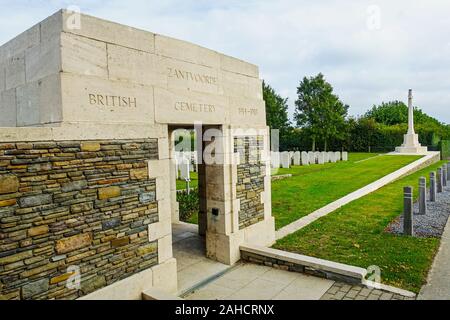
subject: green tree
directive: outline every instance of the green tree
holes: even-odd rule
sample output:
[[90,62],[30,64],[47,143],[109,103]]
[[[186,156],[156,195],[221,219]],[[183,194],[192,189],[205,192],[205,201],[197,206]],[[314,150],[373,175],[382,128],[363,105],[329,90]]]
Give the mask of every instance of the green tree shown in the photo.
[[271,86],[267,84],[263,80],[263,98],[265,102],[266,106],[266,112],[267,124],[271,129],[275,129],[286,130],[290,127],[290,123],[287,110],[288,110],[287,99],[280,96]]
[[289,137],[291,130],[291,124],[288,117],[288,111],[287,98],[284,98],[280,95],[269,85],[263,82],[263,99],[265,100],[266,108],[266,113],[267,125],[272,129],[279,129],[279,144],[280,150],[284,150],[289,147]]
[[298,126],[308,131],[311,136],[312,142],[312,150],[315,151],[316,147],[316,143],[320,138],[324,143],[324,150],[327,150],[329,139],[344,139],[346,131],[345,127],[347,122],[345,120],[348,113],[348,105],[345,105],[340,101],[338,96],[333,93],[333,87],[325,79],[320,72],[317,76],[308,78],[304,77],[297,89],[298,98],[295,103],[296,109],[294,116]]
[[[408,124],[408,108],[406,104],[400,101],[390,101],[388,102],[383,102],[379,105],[373,106],[371,110],[366,113],[365,116],[366,117],[374,119],[377,123],[381,123],[387,125]],[[442,126],[444,125],[436,119],[424,113],[419,107],[414,107],[414,116],[415,124],[420,124]]]

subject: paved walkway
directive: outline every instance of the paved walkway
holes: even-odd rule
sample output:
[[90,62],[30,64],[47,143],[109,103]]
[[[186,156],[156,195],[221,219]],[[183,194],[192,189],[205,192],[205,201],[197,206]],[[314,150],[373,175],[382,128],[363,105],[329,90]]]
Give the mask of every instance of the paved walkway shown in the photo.
[[202,287],[194,292],[183,297],[188,300],[319,300],[334,283],[333,281],[297,273],[272,268],[264,266],[243,263],[238,265],[224,275]]
[[206,246],[204,237],[198,236],[198,226],[184,223],[172,225],[173,235],[173,252],[174,256],[177,260],[178,278],[178,285],[179,295],[205,281],[220,274],[231,267],[229,266],[206,258]]
[[322,297],[321,300],[416,300],[412,297],[407,297],[402,295],[371,288],[359,285],[350,285],[336,282]]
[[402,300],[409,299],[402,296],[360,286],[352,286],[318,277],[273,268],[249,263],[240,263],[233,267],[210,260],[205,255],[205,239],[198,235],[198,226],[182,223],[173,225],[173,245],[174,255],[177,260],[179,297],[189,300],[350,300],[380,300],[393,299]]
[[[173,233],[173,244],[174,256],[177,260],[178,274],[178,294],[184,298],[194,300],[233,300],[237,299],[256,300],[284,299],[305,300],[319,300],[334,283],[333,281],[258,265],[242,263],[233,267],[205,258],[205,238],[198,236],[198,226],[189,224],[181,223],[172,225]],[[186,291],[190,293],[185,295]]]
[[439,154],[439,152],[428,152],[427,155],[412,163],[378,180],[337,200],[290,224],[280,229],[276,233],[276,239],[279,240],[305,227],[311,223],[335,211],[345,205],[353,201],[363,197],[375,191],[392,182],[424,165]]
[[[449,219],[443,232],[439,251],[435,258],[432,268],[428,276],[428,280],[426,285],[422,287],[418,297],[419,300],[450,300],[450,219]],[[446,187],[446,192],[450,192],[450,187]],[[448,210],[450,210],[449,206]]]

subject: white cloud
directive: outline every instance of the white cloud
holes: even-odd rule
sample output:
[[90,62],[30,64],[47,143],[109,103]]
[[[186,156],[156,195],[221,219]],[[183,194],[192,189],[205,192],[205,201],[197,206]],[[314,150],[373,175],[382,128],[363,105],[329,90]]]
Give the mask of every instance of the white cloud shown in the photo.
[[[340,1],[336,0],[312,1],[285,0],[277,1],[252,0],[248,1],[224,0],[213,1],[193,0],[146,1],[142,0],[66,1],[12,1],[0,0],[2,11],[0,15],[0,42],[4,42],[62,7],[74,4],[80,6],[83,12],[107,19],[190,41],[247,60],[260,66],[261,75],[281,93],[289,97],[292,111],[297,85],[301,78],[322,72],[333,85],[337,93],[350,107],[351,114],[362,114],[374,104],[393,99],[406,100],[407,88],[415,89],[415,102],[427,112],[444,122],[450,123],[449,101],[450,95],[450,39],[448,35],[450,28],[450,2],[443,0],[428,2],[418,0]],[[369,6],[378,6],[380,13],[380,29],[370,30],[367,26]]]

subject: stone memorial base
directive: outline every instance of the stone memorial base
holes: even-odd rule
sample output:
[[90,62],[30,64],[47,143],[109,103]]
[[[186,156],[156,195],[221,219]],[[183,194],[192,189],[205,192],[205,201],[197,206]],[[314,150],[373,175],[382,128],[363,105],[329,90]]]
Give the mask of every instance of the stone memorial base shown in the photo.
[[395,153],[404,154],[415,154],[422,155],[427,154],[428,150],[427,147],[422,147],[397,147]]
[[404,142],[401,146],[396,148],[395,153],[406,154],[427,154],[428,150],[428,148],[420,145],[417,134],[406,134],[404,137]]

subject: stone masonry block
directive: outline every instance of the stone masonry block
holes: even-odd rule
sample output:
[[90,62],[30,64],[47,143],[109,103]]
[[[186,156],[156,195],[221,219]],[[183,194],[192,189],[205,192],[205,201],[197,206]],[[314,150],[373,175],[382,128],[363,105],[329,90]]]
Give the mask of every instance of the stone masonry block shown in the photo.
[[152,242],[171,234],[172,230],[171,225],[171,221],[170,219],[166,219],[155,223],[153,223],[148,226],[149,232],[149,241]]
[[160,264],[165,262],[172,258],[173,258],[172,243],[172,235],[170,234],[162,238],[158,239],[158,263]]
[[[2,116],[0,118],[0,127],[15,127],[17,124],[17,117],[16,94],[16,89],[11,89],[6,91],[0,91],[0,112]],[[0,77],[2,76],[1,69],[0,71]]]
[[102,188],[98,190],[98,197],[100,200],[104,200],[112,198],[119,197],[121,194],[121,188],[117,186],[112,186],[110,187]]
[[53,74],[58,74],[61,70],[61,57],[60,38],[56,37],[48,41],[42,43],[27,50],[25,55],[26,77],[26,82],[33,82],[41,79]]
[[35,227],[28,230],[28,236],[31,237],[37,236],[45,234],[47,234],[49,230],[49,228],[47,225],[43,225],[41,226]]
[[126,47],[148,52],[154,52],[154,35],[153,33],[137,29],[131,27],[85,15],[81,15],[81,28],[70,28],[70,25],[66,22],[71,18],[71,13],[67,11],[62,11],[63,17],[63,28],[65,32],[79,35],[88,38],[119,45]]
[[153,272],[153,286],[162,290],[166,292],[175,294],[177,291],[177,264],[176,260],[172,258],[167,261],[152,268]]
[[148,168],[146,166],[145,168],[131,169],[130,172],[130,176],[132,180],[145,180],[149,178]]
[[33,207],[38,206],[49,204],[52,202],[52,195],[50,194],[42,194],[34,196],[23,197],[19,199],[19,205],[23,208]]
[[64,238],[56,241],[56,246],[55,248],[58,254],[61,254],[69,252],[88,246],[92,243],[92,235],[89,233],[82,233],[84,234],[79,234],[68,238]]
[[36,295],[37,295],[46,291],[49,289],[49,280],[47,279],[42,279],[37,281],[25,284],[22,288],[22,298],[25,299],[29,299]]
[[21,85],[25,84],[26,79],[25,78],[25,53],[23,52],[9,58],[6,62],[6,83],[5,88],[6,90],[17,87]]
[[100,143],[96,142],[82,142],[81,145],[81,151],[86,152],[94,152],[99,151],[101,150],[101,146]]
[[5,194],[14,193],[18,191],[19,187],[19,181],[16,175],[1,175],[0,178],[0,194]]
[[67,33],[61,33],[61,50],[62,54],[61,57],[62,71],[72,73],[83,75],[100,77],[106,79],[108,78],[108,72],[106,43]]

